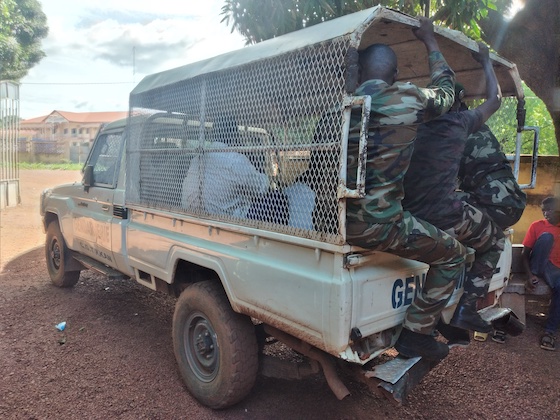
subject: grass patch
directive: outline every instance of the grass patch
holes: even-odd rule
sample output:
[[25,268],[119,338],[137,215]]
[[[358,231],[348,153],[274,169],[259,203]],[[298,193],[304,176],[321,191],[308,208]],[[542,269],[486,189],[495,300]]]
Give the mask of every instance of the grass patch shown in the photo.
[[39,163],[19,162],[19,169],[26,170],[39,170],[37,169],[46,170],[81,170],[84,164],[74,163]]

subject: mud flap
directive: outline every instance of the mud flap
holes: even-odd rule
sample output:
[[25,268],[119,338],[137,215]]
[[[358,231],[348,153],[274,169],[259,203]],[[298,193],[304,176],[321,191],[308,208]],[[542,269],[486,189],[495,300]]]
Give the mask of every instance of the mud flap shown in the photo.
[[479,311],[480,316],[486,321],[491,323],[494,328],[503,331],[512,336],[518,336],[524,331],[525,325],[520,321],[518,316],[509,308],[492,307],[488,307]]
[[439,363],[438,361],[430,361],[419,357],[413,358],[406,358],[398,356],[393,359],[383,364],[375,366],[373,369],[364,373],[367,378],[377,382],[377,391],[390,400],[400,405],[406,405],[408,395],[411,391],[422,379],[429,371]]

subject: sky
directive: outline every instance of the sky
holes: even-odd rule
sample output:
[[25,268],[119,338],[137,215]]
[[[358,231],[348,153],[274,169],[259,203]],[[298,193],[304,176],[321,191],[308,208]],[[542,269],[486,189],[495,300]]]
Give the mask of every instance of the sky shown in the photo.
[[20,93],[20,116],[25,119],[48,115],[54,110],[80,112],[128,111],[128,94],[145,75],[198,61],[241,48],[245,45],[243,38],[221,22],[220,13],[224,0],[161,0],[153,1],[131,0],[98,0],[94,2],[79,0],[40,0],[48,21],[49,35],[43,40],[42,47],[47,56],[21,80]]
[[78,112],[128,111],[128,94],[145,75],[191,63],[241,48],[245,45],[244,39],[221,22],[220,13],[224,0],[164,0],[150,1],[128,0],[98,0],[94,2],[75,0],[39,0],[48,19],[49,35],[43,40],[42,47],[47,56],[21,80],[20,93],[20,116],[25,119],[47,115],[54,110]]

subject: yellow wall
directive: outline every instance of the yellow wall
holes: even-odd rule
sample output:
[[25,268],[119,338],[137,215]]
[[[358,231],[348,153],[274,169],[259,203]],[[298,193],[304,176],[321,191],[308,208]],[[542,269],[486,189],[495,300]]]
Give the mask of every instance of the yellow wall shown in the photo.
[[[538,156],[536,188],[524,190],[527,194],[527,206],[520,221],[512,227],[514,230],[513,243],[521,243],[529,226],[532,222],[543,218],[540,206],[543,199],[547,196],[556,194],[560,198],[560,158],[557,156]],[[524,184],[529,183],[530,178],[531,164],[529,157],[523,156],[521,161],[519,183]]]

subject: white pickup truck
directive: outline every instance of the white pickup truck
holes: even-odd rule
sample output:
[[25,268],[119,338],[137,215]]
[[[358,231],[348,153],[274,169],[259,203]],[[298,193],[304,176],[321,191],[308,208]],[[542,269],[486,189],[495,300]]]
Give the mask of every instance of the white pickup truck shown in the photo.
[[[380,41],[392,45],[399,57],[400,78],[425,86],[429,78],[424,49],[410,29],[419,23],[413,18],[379,6],[227,54],[146,77],[130,94],[130,118],[110,124],[100,130],[84,167],[82,182],[44,190],[40,201],[46,234],[47,267],[53,283],[63,288],[75,285],[82,269],[94,269],[110,276],[127,276],[152,289],[178,296],[173,322],[173,344],[178,366],[189,391],[204,404],[218,409],[237,403],[250,392],[258,373],[271,373],[259,354],[271,336],[304,355],[318,371],[320,366],[338,399],[349,393],[334,369],[336,359],[359,369],[360,376],[402,401],[411,387],[431,365],[417,359],[394,359],[391,371],[372,364],[396,342],[406,309],[421,288],[428,268],[426,264],[348,245],[345,240],[345,199],[363,194],[363,176],[354,191],[346,187],[346,157],[350,110],[361,107],[366,115],[369,104],[365,98],[352,96],[352,71],[347,62],[348,53]],[[435,28],[444,55],[473,99],[484,96],[480,66],[470,57],[477,44],[456,31]],[[486,302],[488,318],[509,316],[509,309],[499,307],[499,297],[510,276],[511,244],[508,240]],[[495,54],[491,55],[504,95],[524,99],[516,67]],[[445,316],[450,317],[463,289],[460,281]],[[310,167],[321,168],[308,177]],[[362,132],[362,148],[368,145]]]

